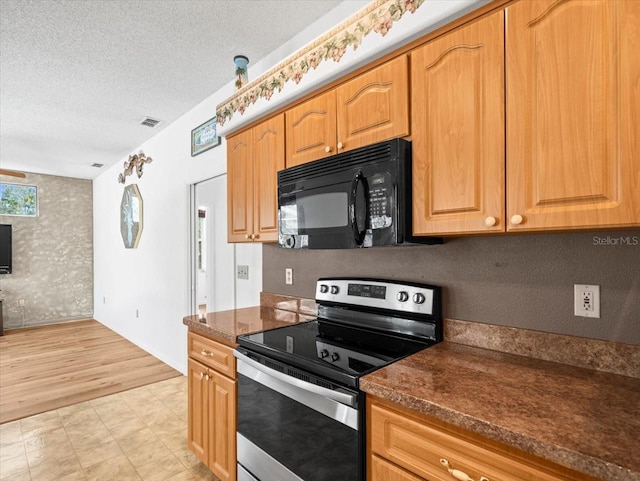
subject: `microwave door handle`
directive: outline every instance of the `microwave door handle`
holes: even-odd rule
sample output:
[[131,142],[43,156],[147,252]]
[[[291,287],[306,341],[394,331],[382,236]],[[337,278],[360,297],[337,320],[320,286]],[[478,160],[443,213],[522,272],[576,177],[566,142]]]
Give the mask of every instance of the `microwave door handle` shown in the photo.
[[[351,227],[353,231],[354,239],[357,245],[362,245],[366,232],[366,220],[369,216],[368,188],[367,190],[366,180],[361,171],[358,171],[353,178],[351,187],[349,211]],[[365,202],[364,209],[365,207],[364,225],[360,227],[357,222],[357,188],[361,182],[365,191]]]

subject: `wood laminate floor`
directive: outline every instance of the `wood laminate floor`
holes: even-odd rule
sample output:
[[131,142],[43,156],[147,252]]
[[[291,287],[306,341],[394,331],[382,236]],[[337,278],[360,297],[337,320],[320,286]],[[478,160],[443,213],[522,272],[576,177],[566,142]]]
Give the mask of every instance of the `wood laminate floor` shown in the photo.
[[23,329],[7,330],[0,339],[0,424],[141,386],[172,378],[181,374],[93,319]]

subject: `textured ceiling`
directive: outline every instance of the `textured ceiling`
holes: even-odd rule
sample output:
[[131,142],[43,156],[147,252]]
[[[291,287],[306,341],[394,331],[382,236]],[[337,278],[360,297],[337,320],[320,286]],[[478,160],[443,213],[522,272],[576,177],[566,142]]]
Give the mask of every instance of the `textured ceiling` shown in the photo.
[[[339,0],[51,0],[0,0],[0,168],[91,179],[105,171],[90,167],[92,163],[114,164],[131,153],[146,140],[233,79],[233,55],[244,53],[254,64],[339,4]],[[164,122],[153,129],[138,125],[146,115]]]

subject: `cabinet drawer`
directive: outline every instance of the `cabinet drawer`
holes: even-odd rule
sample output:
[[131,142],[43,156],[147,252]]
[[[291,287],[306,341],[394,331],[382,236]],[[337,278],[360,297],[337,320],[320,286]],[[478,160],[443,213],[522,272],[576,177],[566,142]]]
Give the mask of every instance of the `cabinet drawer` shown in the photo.
[[188,356],[193,359],[197,360],[220,373],[234,379],[236,378],[236,365],[232,348],[192,332],[188,333]]
[[369,481],[423,481],[422,479],[390,463],[379,457],[374,455],[371,461],[371,473],[369,477]]
[[[425,419],[412,417],[374,402],[370,407],[370,430],[372,454],[380,456],[417,475],[431,481],[447,481],[457,479],[447,468],[464,472],[469,477],[475,480],[485,477],[489,480],[532,481],[565,481],[576,478],[552,474],[556,470],[544,471],[533,465],[490,449],[473,440],[443,430],[438,426],[432,425]],[[414,478],[403,478],[396,475],[389,479],[412,480]]]

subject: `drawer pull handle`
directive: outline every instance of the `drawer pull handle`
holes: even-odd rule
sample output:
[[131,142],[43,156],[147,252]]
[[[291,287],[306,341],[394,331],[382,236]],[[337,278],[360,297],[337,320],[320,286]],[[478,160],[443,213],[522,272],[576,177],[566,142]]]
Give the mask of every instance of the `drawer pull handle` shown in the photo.
[[[441,457],[440,462],[448,471],[454,478],[460,481],[473,481],[475,480],[462,471],[455,469],[451,468],[449,461]],[[479,477],[479,481],[489,481],[489,479],[484,476]]]
[[205,356],[209,356],[214,357],[214,352],[208,352],[203,348],[201,351],[201,355]]

